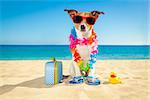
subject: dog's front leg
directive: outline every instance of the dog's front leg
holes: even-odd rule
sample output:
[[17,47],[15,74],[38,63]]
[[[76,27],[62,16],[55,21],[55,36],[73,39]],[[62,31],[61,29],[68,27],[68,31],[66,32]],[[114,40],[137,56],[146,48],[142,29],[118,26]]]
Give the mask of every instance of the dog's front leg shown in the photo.
[[84,79],[81,75],[79,66],[75,63],[77,62],[72,61],[70,68],[71,81],[70,79],[69,83],[72,84],[79,84],[84,82]]
[[90,68],[90,71],[88,76],[96,77],[95,76],[95,63],[94,65],[93,63],[92,68]]
[[71,76],[74,77],[81,76],[80,70],[79,67],[75,61],[72,61],[70,65],[70,70],[69,71]]

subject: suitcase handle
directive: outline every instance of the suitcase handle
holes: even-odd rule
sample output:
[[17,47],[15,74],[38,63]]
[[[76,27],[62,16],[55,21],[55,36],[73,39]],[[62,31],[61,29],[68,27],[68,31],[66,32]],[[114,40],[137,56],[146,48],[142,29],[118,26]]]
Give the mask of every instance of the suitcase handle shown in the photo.
[[56,60],[56,58],[55,57],[51,57],[51,60],[55,62]]

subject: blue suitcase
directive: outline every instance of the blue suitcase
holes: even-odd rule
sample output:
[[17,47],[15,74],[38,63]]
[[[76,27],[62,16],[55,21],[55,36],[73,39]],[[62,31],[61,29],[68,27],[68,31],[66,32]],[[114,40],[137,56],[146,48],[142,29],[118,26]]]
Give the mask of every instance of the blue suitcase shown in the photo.
[[45,66],[45,84],[48,85],[54,85],[62,82],[63,77],[62,66],[62,62],[58,61],[57,62],[54,58],[54,60],[46,63]]

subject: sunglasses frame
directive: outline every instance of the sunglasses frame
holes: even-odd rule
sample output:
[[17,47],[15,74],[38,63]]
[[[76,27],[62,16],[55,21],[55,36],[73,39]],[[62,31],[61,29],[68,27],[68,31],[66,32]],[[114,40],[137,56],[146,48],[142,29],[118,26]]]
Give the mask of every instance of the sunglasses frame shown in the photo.
[[89,24],[87,21],[87,18],[92,18],[96,21],[94,23],[96,22],[97,18],[95,17],[87,17],[78,15],[75,15],[71,16],[71,17],[74,23],[74,17],[79,16],[83,19],[82,20],[79,24],[78,22],[79,25],[83,20],[86,20],[86,22],[90,25],[95,25],[93,24]]

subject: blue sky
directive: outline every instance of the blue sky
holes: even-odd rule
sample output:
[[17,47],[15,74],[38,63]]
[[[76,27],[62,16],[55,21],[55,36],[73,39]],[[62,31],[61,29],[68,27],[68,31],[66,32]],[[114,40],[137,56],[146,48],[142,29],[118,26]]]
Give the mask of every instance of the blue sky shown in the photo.
[[75,9],[81,11],[90,11],[95,10],[104,11],[105,15],[100,16],[94,27],[95,30],[98,35],[99,43],[101,45],[145,45],[150,44],[150,41],[148,41],[148,0],[21,0],[0,0],[0,15],[0,44],[41,44],[69,44],[68,38],[70,31],[73,26],[73,24],[68,14],[62,10],[66,8],[71,9]]

